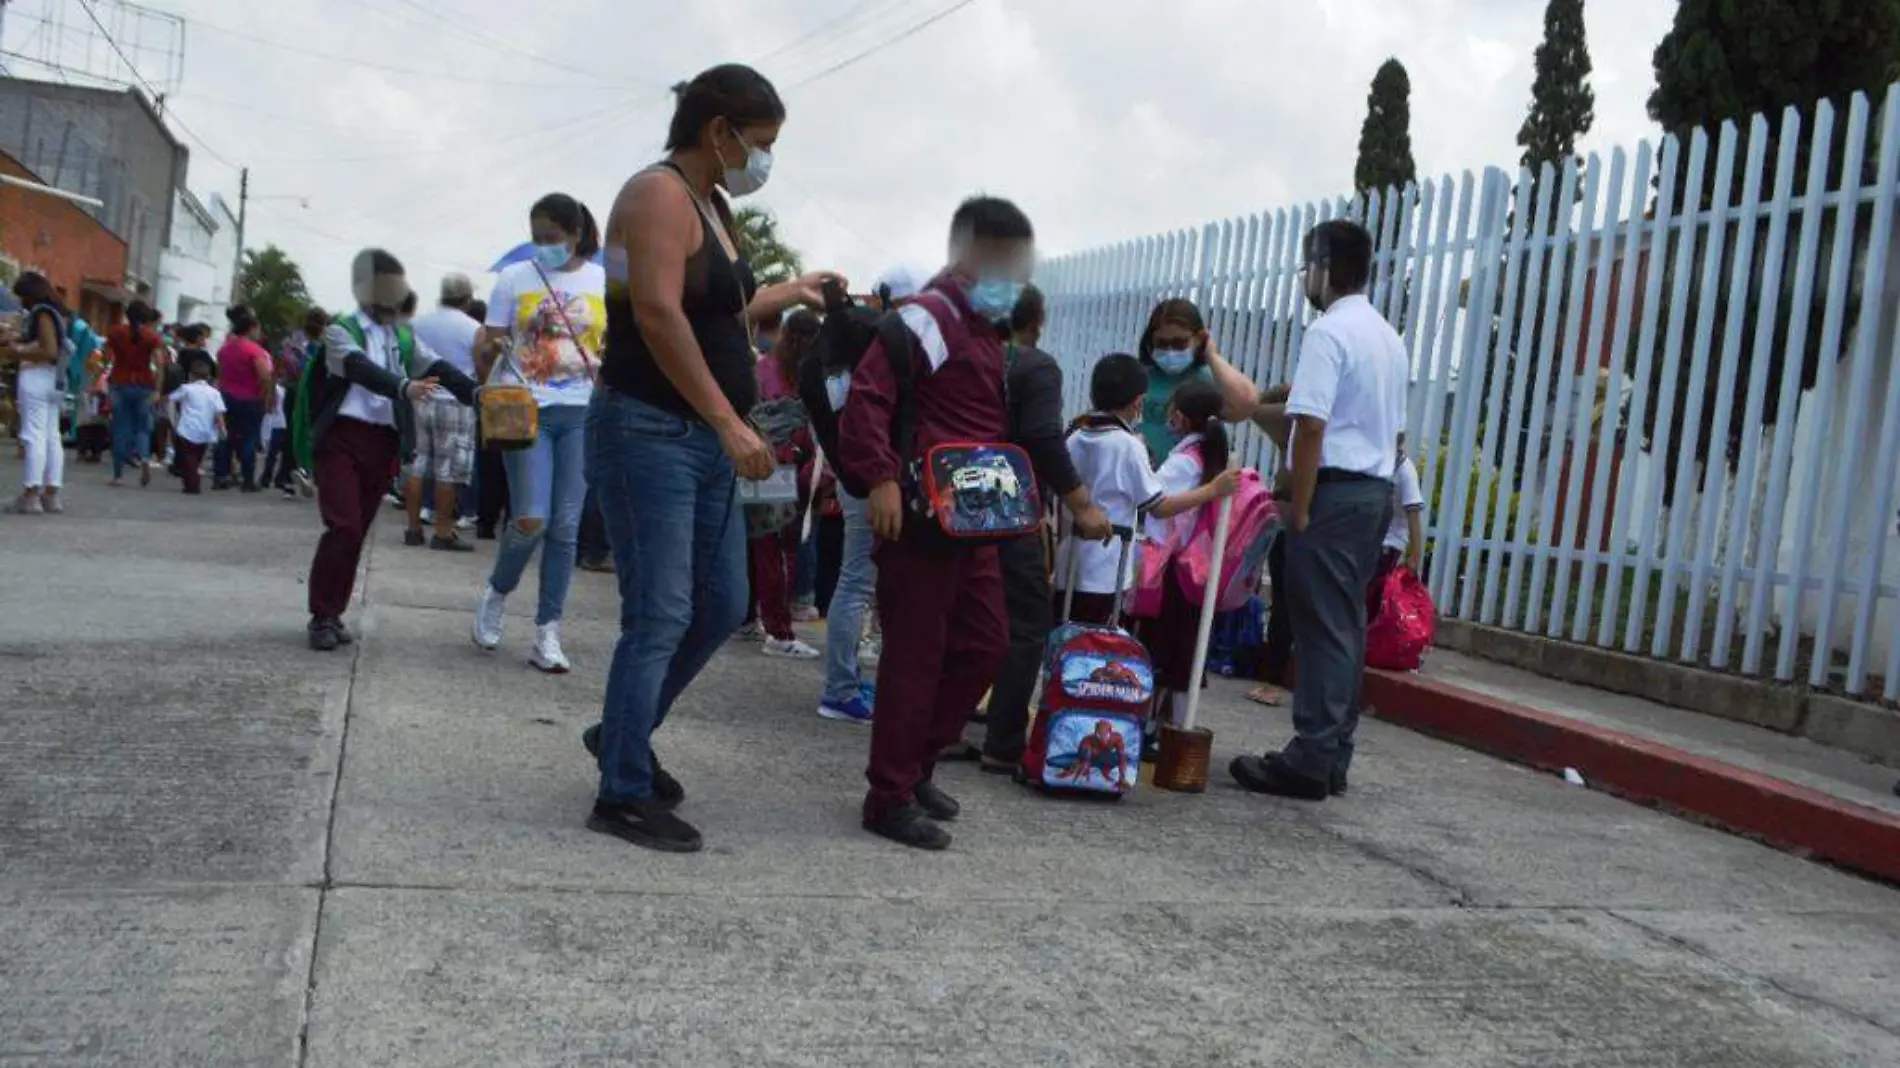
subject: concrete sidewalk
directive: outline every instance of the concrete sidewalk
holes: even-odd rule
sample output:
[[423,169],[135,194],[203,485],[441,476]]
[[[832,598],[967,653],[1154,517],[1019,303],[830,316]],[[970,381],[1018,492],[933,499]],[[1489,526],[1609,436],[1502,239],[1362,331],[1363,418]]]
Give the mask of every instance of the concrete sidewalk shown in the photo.
[[1897,771],[1798,737],[1535,675],[1523,670],[1443,650],[1434,650],[1422,674],[1370,673],[1367,698],[1382,718],[1546,771],[1579,774],[1587,784],[1894,882],[1900,882],[1900,799],[1891,790]]
[[[698,857],[656,856],[582,829],[594,782],[577,735],[596,716],[617,613],[612,579],[577,574],[570,609],[572,676],[548,679],[525,667],[530,619],[514,614],[504,652],[484,657],[466,639],[473,593],[490,559],[405,549],[387,512],[367,569],[359,645],[329,657],[303,648],[302,577],[317,530],[311,507],[263,497],[104,489],[101,469],[75,467],[68,516],[0,522],[0,1049],[5,1064],[151,1066],[925,1065],[1654,1066],[1869,1068],[1900,1063],[1900,891],[1380,722],[1366,723],[1351,796],[1316,807],[1257,798],[1218,782],[1201,797],[1145,791],[1118,805],[1052,803],[964,766],[942,772],[966,809],[950,853],[919,857],[857,829],[866,733],[816,718],[817,666],[767,661],[739,642],[721,654],[657,739],[709,844]],[[1209,692],[1217,761],[1282,742],[1287,725],[1223,681]],[[532,574],[510,610],[531,610]]]

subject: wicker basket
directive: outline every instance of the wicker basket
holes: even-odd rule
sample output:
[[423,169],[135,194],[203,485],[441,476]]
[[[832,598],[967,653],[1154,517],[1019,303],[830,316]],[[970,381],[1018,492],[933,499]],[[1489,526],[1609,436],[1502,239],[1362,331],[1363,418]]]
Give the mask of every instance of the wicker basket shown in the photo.
[[1205,728],[1183,729],[1164,723],[1159,734],[1159,756],[1152,781],[1159,788],[1176,792],[1203,793],[1207,788],[1213,733]]

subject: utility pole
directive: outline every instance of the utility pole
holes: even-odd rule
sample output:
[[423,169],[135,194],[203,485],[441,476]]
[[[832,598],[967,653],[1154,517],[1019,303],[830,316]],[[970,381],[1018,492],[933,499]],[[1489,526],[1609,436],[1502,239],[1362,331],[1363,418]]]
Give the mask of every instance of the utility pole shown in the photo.
[[240,203],[237,221],[236,242],[236,250],[231,289],[228,303],[235,304],[240,302],[239,285],[243,267],[244,243],[247,213],[248,195],[248,168],[241,168],[240,187]]

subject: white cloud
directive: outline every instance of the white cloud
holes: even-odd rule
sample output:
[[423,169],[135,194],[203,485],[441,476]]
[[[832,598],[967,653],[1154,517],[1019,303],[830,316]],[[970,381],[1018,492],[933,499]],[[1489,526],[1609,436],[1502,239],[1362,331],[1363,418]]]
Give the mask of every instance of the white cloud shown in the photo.
[[[1036,222],[1045,255],[1338,194],[1349,187],[1368,84],[1379,63],[1396,54],[1413,78],[1412,135],[1421,177],[1515,163],[1543,6],[1530,0],[1171,0],[983,0],[812,85],[800,81],[891,36],[953,0],[713,0],[667,5],[581,0],[527,9],[514,0],[421,0],[459,27],[557,60],[556,66],[462,35],[413,6],[345,0],[172,0],[169,8],[202,24],[193,28],[179,112],[224,155],[248,165],[259,196],[309,195],[310,211],[283,200],[256,203],[250,239],[281,243],[304,265],[321,300],[345,298],[348,255],[363,244],[382,243],[406,259],[424,292],[443,269],[477,270],[525,236],[527,205],[548,190],[572,191],[603,215],[624,178],[659,155],[670,104],[662,88],[718,61],[761,57],[791,108],[771,186],[761,195],[810,262],[869,279],[897,260],[939,261],[949,214],[960,197],[981,189],[1017,198]],[[1592,0],[1587,10],[1599,120],[1587,148],[1627,145],[1653,132],[1644,112],[1651,51],[1667,28],[1671,6],[1651,0]],[[380,63],[462,75],[456,82],[360,69],[238,39],[211,25]],[[236,176],[196,151],[191,183],[236,198]]]

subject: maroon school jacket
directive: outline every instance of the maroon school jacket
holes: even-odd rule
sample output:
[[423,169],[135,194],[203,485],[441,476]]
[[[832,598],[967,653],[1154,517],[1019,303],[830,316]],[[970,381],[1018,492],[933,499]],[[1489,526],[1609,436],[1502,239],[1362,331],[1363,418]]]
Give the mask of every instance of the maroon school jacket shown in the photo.
[[839,422],[839,452],[848,472],[870,487],[897,479],[903,468],[933,445],[954,442],[1000,442],[1009,439],[1003,385],[1004,349],[992,326],[976,315],[956,282],[941,274],[914,304],[928,311],[942,336],[949,354],[935,370],[930,369],[926,343],[915,346],[918,360],[914,382],[914,444],[902,457],[891,439],[891,424],[896,402],[895,382],[881,342],[874,342],[855,369]]

